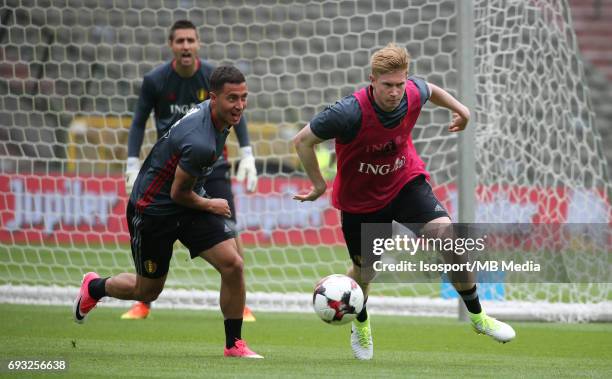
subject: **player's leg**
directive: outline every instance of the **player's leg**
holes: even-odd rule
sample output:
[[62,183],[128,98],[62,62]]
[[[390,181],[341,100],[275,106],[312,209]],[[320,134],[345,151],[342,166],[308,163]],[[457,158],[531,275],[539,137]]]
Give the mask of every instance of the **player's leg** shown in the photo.
[[351,328],[351,348],[356,359],[363,360],[370,360],[373,356],[373,341],[369,315],[367,311],[367,302],[370,284],[375,275],[372,266],[374,262],[374,256],[367,254],[362,254],[361,245],[361,240],[362,236],[361,229],[362,224],[367,223],[391,223],[391,210],[387,207],[379,211],[367,214],[353,214],[346,212],[342,212],[341,219],[343,233],[352,264],[347,273],[347,275],[355,280],[360,286],[364,294],[364,307],[357,317],[352,323]]
[[226,342],[224,352],[225,356],[253,358],[263,358],[250,350],[242,338],[242,331],[243,313],[246,295],[242,258],[238,252],[233,230],[229,227],[222,217],[210,213],[196,212],[190,221],[185,223],[186,228],[181,230],[180,241],[189,248],[192,258],[199,256],[211,264],[221,274],[220,305],[224,319]]
[[108,296],[122,300],[136,300],[140,302],[145,302],[149,303],[155,301],[163,289],[167,275],[167,273],[160,277],[153,278],[149,278],[139,275],[128,273],[123,273],[107,278],[105,285],[105,291],[104,296]]
[[224,241],[207,250],[202,252],[200,256],[209,262],[221,274],[220,305],[224,318],[224,322],[226,337],[226,344],[223,355],[231,357],[264,358],[251,350],[242,338],[242,330],[243,314],[246,296],[242,257],[238,253],[237,246],[234,238]]
[[[134,262],[139,259],[142,265],[148,260],[152,262],[156,262],[156,260],[150,260],[134,249],[143,250],[150,253],[157,250],[161,246],[170,251],[169,256],[172,254],[172,246],[173,242],[176,238],[176,232],[175,228],[170,228],[169,225],[175,225],[180,216],[149,216],[136,214],[133,207],[129,203],[127,213],[128,221],[131,237]],[[121,319],[134,320],[146,319],[149,316],[152,300],[146,300],[155,294],[141,296],[144,300],[135,302],[129,310],[121,315]],[[117,284],[126,284],[135,283],[135,278],[121,278],[121,281],[117,280]],[[155,229],[164,224],[169,226],[164,230]],[[143,238],[141,233],[148,233],[153,235]],[[146,273],[147,267],[142,267],[141,271]],[[141,246],[143,243],[149,245],[144,248]],[[143,222],[143,217],[147,219],[147,222]],[[165,253],[157,253],[161,256]],[[124,291],[120,288],[119,291]]]
[[363,273],[361,267],[356,265],[355,263],[352,263],[347,272],[347,276],[351,277],[353,279],[358,283],[362,290],[364,295],[364,299],[367,299],[369,292],[370,287],[370,283],[373,278],[373,275],[370,276],[370,279],[366,279],[367,275]]
[[362,268],[353,263],[346,274],[355,280],[360,286],[364,294],[364,307],[355,320],[351,323],[351,346],[355,358],[361,360],[370,360],[373,356],[373,344],[372,329],[370,323],[370,317],[367,311],[367,302],[371,280],[365,279]]
[[[476,294],[476,283],[474,273],[466,270],[462,271],[454,272],[449,273],[449,279],[455,289],[462,298],[469,312],[477,314],[483,310]],[[439,239],[444,240],[456,238],[452,222],[448,216],[442,216],[429,220],[432,216],[422,215],[424,220],[428,220],[420,232],[421,235],[431,239]],[[454,264],[460,264],[468,262],[468,254],[456,254],[453,250],[448,251],[439,251],[445,263]]]
[[[423,235],[427,238],[455,238],[455,235],[452,222],[448,214],[433,192],[428,182],[421,176],[406,185],[395,200],[396,204],[393,208],[397,210],[394,217],[397,221],[405,224],[419,235]],[[477,293],[477,288],[473,272],[463,271],[452,273],[449,279],[461,297],[468,310],[473,327],[477,332],[486,334],[501,342],[507,342],[513,339],[515,335],[514,330],[508,325],[486,315],[481,306]],[[467,254],[457,254],[453,251],[441,252],[445,263],[467,263]]]
[[163,289],[172,253],[172,246],[177,237],[177,216],[152,216],[136,213],[130,203],[127,210],[127,218],[131,241],[131,249],[136,273],[123,273],[110,277],[102,278],[96,273],[92,272],[85,274],[79,293],[74,301],[73,315],[76,322],[80,323],[84,322],[86,316],[97,304],[102,297],[109,296],[124,300],[154,301]]
[[[494,318],[487,315],[480,303],[477,292],[477,287],[474,273],[466,271],[464,272],[453,272],[450,279],[454,287],[466,306],[474,331],[479,334],[484,334],[489,336],[499,342],[505,343],[511,341],[515,336],[515,332],[511,326]],[[429,221],[424,227],[422,233],[428,238],[455,238],[451,221],[449,217],[441,217]],[[448,252],[442,252],[445,263],[458,264],[462,264],[468,262],[468,253],[456,254],[452,251]]]
[[[237,217],[233,193],[231,183],[229,165],[218,165],[213,171],[204,184],[204,188],[208,196],[212,198],[222,198],[227,200],[231,211],[231,216],[227,223],[234,231],[236,234],[236,243],[239,255],[244,258],[244,252],[242,243],[238,235],[237,224]],[[245,305],[243,313],[243,322],[255,322],[255,317],[249,307]]]
[[[419,236],[423,235],[428,238],[435,238],[439,239],[454,238],[452,223],[448,214],[435,195],[431,187],[424,176],[419,176],[407,184],[403,188],[394,201],[394,219],[403,224],[409,229]],[[456,275],[450,279],[456,290],[460,293],[465,290],[471,290],[474,286],[473,274],[466,272],[462,272],[461,275]],[[464,256],[459,256],[451,252],[440,252],[447,263],[462,263],[458,261],[465,258]],[[470,303],[473,305],[472,310],[476,310],[480,308],[480,303]]]
[[94,272],[90,272],[84,275],[80,291],[74,303],[74,318],[76,322],[83,323],[87,315],[97,304],[103,297],[108,296],[123,300],[154,301],[162,291],[165,283],[166,275],[158,278],[147,278],[131,273],[123,273],[110,277],[102,278]]
[[221,311],[226,319],[241,319],[246,296],[243,270],[243,261],[238,253],[235,239],[232,238],[219,243],[211,248],[200,253],[200,256],[212,265],[221,275],[220,303]]

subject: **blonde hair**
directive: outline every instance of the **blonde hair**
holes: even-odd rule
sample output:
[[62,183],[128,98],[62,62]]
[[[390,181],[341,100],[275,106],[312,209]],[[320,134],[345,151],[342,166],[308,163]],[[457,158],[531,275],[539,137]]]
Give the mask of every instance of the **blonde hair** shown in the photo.
[[389,43],[383,48],[377,51],[372,55],[370,63],[371,65],[371,73],[375,76],[400,71],[408,71],[409,64],[411,59],[410,55],[405,48],[399,46],[394,43]]

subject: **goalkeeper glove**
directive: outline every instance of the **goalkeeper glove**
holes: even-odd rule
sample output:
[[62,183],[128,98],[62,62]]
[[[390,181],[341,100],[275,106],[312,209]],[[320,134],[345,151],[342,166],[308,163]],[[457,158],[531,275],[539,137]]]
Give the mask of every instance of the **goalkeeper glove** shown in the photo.
[[254,192],[256,188],[257,184],[257,173],[255,163],[255,159],[253,155],[252,148],[251,146],[240,147],[241,159],[238,167],[237,176],[237,180],[241,182],[246,179],[246,188],[248,192]]
[[127,194],[130,195],[138,175],[140,168],[140,162],[138,157],[128,157],[126,162],[125,181],[125,189]]

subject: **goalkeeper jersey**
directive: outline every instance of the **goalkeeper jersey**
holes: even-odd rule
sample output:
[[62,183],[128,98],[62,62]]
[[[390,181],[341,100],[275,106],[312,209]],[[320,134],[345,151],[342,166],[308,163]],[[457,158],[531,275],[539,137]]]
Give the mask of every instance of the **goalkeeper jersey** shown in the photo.
[[[197,59],[197,69],[193,76],[186,78],[180,76],[174,68],[175,61],[169,61],[155,68],[144,76],[128,139],[128,157],[138,157],[144,134],[147,119],[153,110],[158,139],[162,137],[173,124],[198,104],[208,99],[210,87],[210,76],[214,70],[214,66],[203,60]],[[244,114],[239,123],[234,127],[240,146],[249,146],[249,138],[245,118]],[[226,159],[226,151],[219,161],[215,164],[228,166]]]

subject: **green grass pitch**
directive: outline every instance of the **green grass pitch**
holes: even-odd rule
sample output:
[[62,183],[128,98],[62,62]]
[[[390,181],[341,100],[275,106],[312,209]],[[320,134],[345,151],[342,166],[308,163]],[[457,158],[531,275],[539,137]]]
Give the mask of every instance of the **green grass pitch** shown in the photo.
[[479,377],[502,378],[506,377],[555,378],[612,377],[612,324],[512,323],[517,331],[517,340],[504,345],[472,332],[468,325],[452,319],[382,316],[373,314],[372,321],[375,349],[374,359],[366,363],[353,360],[349,344],[349,327],[327,326],[312,313],[297,314],[256,312],[257,322],[244,324],[243,335],[253,349],[266,357],[263,361],[222,358],[223,331],[220,313],[211,311],[153,310],[152,318],[142,321],[127,321],[118,319],[124,309],[102,307],[93,311],[84,325],[76,325],[71,318],[71,307],[11,305],[0,304],[0,360],[6,364],[7,359],[66,359],[70,365],[66,372],[52,373],[17,373],[0,370],[0,377],[14,378],[21,377],[123,378],[136,377],[161,378],[211,378],[226,377],[249,378],[332,378]]

